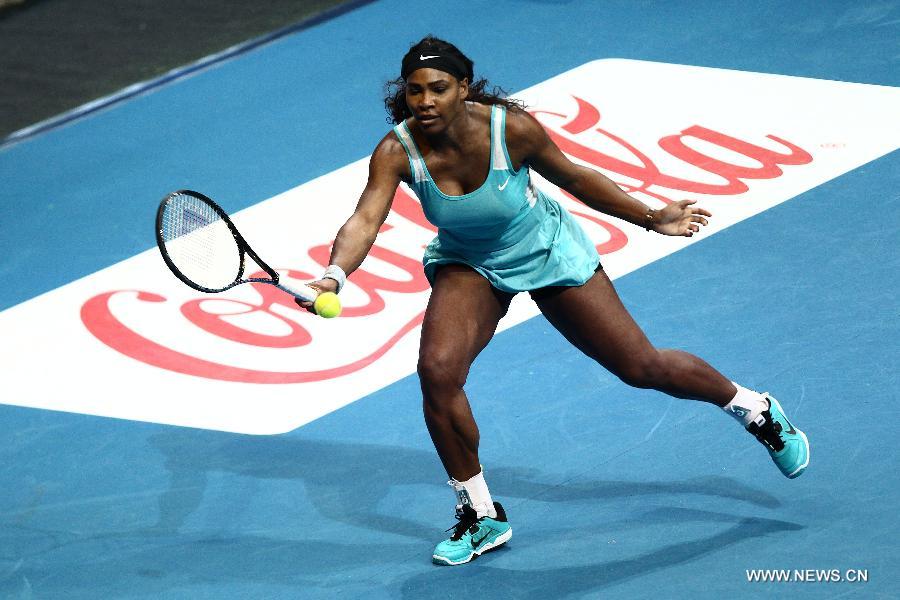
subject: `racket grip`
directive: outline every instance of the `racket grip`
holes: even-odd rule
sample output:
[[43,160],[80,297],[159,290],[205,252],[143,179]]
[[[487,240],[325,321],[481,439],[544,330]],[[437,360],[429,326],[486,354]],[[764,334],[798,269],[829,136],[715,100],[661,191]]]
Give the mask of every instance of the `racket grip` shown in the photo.
[[302,285],[295,287],[289,287],[279,282],[274,284],[275,286],[301,300],[301,301],[314,302],[319,294],[316,290],[306,285]]

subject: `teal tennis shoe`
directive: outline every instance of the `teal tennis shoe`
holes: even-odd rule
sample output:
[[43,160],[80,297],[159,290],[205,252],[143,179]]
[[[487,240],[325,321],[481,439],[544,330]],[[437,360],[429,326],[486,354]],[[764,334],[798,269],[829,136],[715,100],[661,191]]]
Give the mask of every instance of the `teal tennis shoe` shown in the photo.
[[810,449],[807,437],[802,431],[794,427],[785,415],[783,409],[776,399],[765,392],[763,397],[769,402],[769,409],[760,413],[756,420],[747,426],[747,430],[752,434],[767,448],[772,459],[785,476],[792,479],[802,474],[809,464]]
[[478,518],[475,510],[469,505],[463,505],[457,512],[458,523],[448,530],[454,531],[450,538],[439,543],[436,547],[433,554],[433,563],[440,565],[458,565],[466,563],[486,552],[493,550],[504,544],[511,538],[512,532],[503,507],[495,501],[494,506],[497,513],[496,518],[484,517]]

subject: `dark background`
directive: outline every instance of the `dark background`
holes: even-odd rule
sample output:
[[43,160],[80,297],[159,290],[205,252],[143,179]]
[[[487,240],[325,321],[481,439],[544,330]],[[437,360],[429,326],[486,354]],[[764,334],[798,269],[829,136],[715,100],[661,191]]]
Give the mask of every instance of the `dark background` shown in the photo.
[[14,132],[141,81],[154,78],[176,68],[267,33],[307,20],[326,15],[356,2],[345,0],[266,0],[262,2],[231,0],[24,0],[0,0],[0,140]]

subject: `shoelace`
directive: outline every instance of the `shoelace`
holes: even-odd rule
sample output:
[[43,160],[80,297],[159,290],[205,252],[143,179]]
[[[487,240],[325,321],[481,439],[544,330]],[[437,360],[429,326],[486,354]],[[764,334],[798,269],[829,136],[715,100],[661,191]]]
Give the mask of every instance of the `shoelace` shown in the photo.
[[775,452],[781,451],[785,445],[781,435],[782,427],[780,423],[772,420],[771,412],[767,410],[761,413],[765,420],[764,424],[759,425],[752,423],[746,428],[756,439]]
[[454,531],[450,539],[457,542],[466,532],[475,533],[477,530],[478,517],[476,511],[468,505],[463,505],[461,509],[457,511],[457,515],[458,522],[445,531]]

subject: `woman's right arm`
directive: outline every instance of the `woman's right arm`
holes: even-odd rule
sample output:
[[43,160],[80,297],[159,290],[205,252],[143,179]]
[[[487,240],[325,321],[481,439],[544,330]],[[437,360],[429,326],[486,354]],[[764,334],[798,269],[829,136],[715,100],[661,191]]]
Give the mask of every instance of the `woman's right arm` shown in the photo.
[[[390,131],[377,146],[370,160],[368,179],[354,212],[337,233],[332,250],[329,264],[338,266],[348,275],[357,269],[363,261],[374,243],[378,232],[387,217],[395,194],[402,177],[409,177],[409,165],[405,151],[394,133]],[[337,282],[329,277],[307,284],[321,292],[336,291]],[[308,309],[311,303],[299,303]]]

